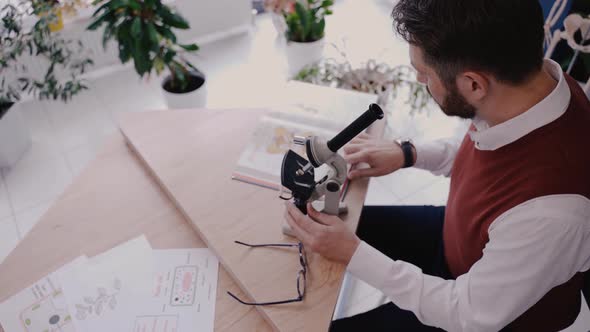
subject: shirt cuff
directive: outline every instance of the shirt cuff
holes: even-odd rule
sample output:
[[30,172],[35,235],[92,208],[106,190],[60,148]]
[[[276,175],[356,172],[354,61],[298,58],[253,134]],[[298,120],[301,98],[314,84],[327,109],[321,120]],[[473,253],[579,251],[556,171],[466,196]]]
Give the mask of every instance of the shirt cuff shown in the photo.
[[389,268],[392,264],[393,260],[365,242],[361,241],[347,267],[347,271],[356,277],[362,280],[376,288],[382,289],[391,271]]
[[431,171],[438,167],[437,163],[439,163],[440,155],[440,145],[433,142],[427,143],[413,143],[416,151],[416,159],[414,167]]

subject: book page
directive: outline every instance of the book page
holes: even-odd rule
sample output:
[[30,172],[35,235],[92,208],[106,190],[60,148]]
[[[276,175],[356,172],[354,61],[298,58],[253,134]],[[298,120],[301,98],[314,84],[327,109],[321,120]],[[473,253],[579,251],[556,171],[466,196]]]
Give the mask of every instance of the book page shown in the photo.
[[[240,156],[235,171],[232,175],[234,179],[278,190],[281,188],[280,180],[282,160],[286,152],[291,149],[307,159],[304,146],[296,146],[293,142],[294,136],[319,136],[329,140],[368,109],[369,105],[377,101],[377,96],[369,94],[297,82],[289,82],[282,93],[283,104],[272,107],[277,111],[261,118],[248,144]],[[323,167],[316,170],[316,181],[327,173],[327,168]]]
[[247,176],[263,181],[267,187],[279,190],[280,186],[280,180],[282,160],[286,152],[291,149],[306,158],[305,147],[296,145],[292,142],[295,136],[319,136],[329,140],[337,132],[332,128],[325,129],[308,125],[304,123],[293,121],[294,118],[287,119],[285,115],[273,114],[270,116],[266,116],[261,119],[253,134],[249,143],[240,156],[234,177],[242,175]]

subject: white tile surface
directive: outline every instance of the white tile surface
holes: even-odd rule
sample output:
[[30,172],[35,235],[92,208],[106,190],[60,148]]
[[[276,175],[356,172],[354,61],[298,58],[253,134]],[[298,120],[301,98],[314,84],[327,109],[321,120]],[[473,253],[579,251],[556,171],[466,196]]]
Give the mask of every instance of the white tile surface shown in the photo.
[[16,214],[15,217],[19,238],[23,239],[25,236],[37,223],[54,202],[54,200],[50,200],[43,203],[39,205]]
[[76,97],[67,104],[56,102],[45,102],[44,105],[47,110],[51,124],[59,141],[63,151],[68,151],[79,146],[89,144],[97,146],[101,144],[105,138],[117,129],[106,106],[97,99],[95,93],[91,92],[84,92]]
[[365,205],[373,206],[386,205],[396,205],[401,202],[399,198],[391,191],[390,187],[391,179],[390,180],[391,175],[385,177],[375,178],[371,178],[368,189],[367,196],[365,200]]
[[95,89],[92,91],[101,105],[104,105],[106,112],[110,114],[115,122],[118,114],[125,112],[134,112],[167,109],[160,87],[161,77],[153,77],[149,79],[140,79],[133,68],[127,68],[99,79],[95,83]]
[[15,165],[12,169],[6,169],[2,171],[9,196],[15,214],[17,214],[29,208],[32,208],[42,203],[55,198],[62,193],[72,180],[72,174],[63,156],[57,157],[40,161],[22,160]]
[[0,175],[0,219],[12,216],[12,210],[9,197],[4,182],[3,178]]
[[446,205],[449,191],[450,179],[444,178],[440,178],[442,179],[437,179],[434,183],[418,191],[407,197],[402,200],[404,205],[427,205],[442,206]]
[[3,261],[17,244],[19,240],[16,224],[13,218],[9,216],[9,218],[0,219],[0,263]]
[[36,101],[28,101],[23,103],[17,104],[23,116],[24,121],[28,126],[30,130],[32,141],[32,146],[30,150],[26,152],[24,158],[35,160],[42,160],[58,156],[62,152],[61,147],[49,120],[44,104]]
[[389,182],[386,185],[396,196],[403,200],[415,193],[427,187],[441,178],[433,175],[430,172],[413,168],[409,168],[407,169],[402,169],[395,172],[387,178],[386,182]]

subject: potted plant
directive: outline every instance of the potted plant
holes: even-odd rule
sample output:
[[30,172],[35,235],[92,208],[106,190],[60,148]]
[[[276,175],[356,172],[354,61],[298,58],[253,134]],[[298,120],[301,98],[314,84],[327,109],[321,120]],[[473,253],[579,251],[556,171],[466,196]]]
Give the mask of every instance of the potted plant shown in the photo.
[[324,46],[325,16],[332,14],[331,8],[333,5],[333,0],[307,0],[294,2],[291,9],[284,13],[285,22],[287,27],[286,32],[287,45],[286,48],[290,76],[294,75],[306,65],[317,62],[321,59]]
[[170,108],[180,108],[203,107],[206,103],[206,84],[205,75],[192,65],[183,55],[196,51],[200,48],[195,44],[180,44],[177,39],[173,29],[189,29],[189,24],[184,18],[169,7],[163,4],[161,0],[99,0],[94,3],[101,6],[93,13],[93,20],[88,27],[89,30],[95,30],[104,25],[103,46],[107,48],[107,41],[114,39],[118,43],[119,57],[123,64],[133,59],[135,69],[140,77],[149,76],[154,72],[159,75],[167,68],[169,73],[164,79],[162,85],[167,103]]
[[[6,5],[0,9],[0,160],[0,168],[12,166],[28,148],[31,144],[31,139],[27,126],[23,123],[21,114],[17,109],[22,94],[27,94],[40,99],[50,99],[67,101],[79,92],[87,88],[83,80],[78,78],[92,63],[91,59],[75,56],[83,51],[82,44],[63,39],[51,33],[49,25],[54,19],[51,14],[43,16],[30,28],[23,26],[23,20],[33,13],[27,3],[23,2],[19,5]],[[40,59],[39,63],[47,64],[47,70],[39,78],[27,71],[26,59],[33,56]],[[69,75],[68,79],[61,78],[65,72]]]
[[293,78],[299,81],[326,86],[345,89],[374,94],[378,95],[378,104],[387,106],[397,97],[402,88],[408,96],[406,103],[410,108],[410,114],[425,111],[431,99],[426,86],[416,81],[414,68],[404,65],[392,67],[387,64],[371,59],[359,66],[355,67],[347,60],[341,62],[334,59],[327,59],[318,63],[310,65],[304,68]]

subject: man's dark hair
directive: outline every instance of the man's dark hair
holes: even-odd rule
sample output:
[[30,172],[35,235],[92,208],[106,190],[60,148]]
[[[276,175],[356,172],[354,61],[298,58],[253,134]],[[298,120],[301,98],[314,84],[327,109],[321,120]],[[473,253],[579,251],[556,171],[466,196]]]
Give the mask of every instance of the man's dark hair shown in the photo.
[[465,70],[481,70],[493,75],[498,81],[514,84],[522,83],[533,73],[541,69],[543,61],[544,20],[541,7],[538,0],[400,0],[392,12],[395,30],[409,43],[421,49],[426,63],[435,69],[443,81],[447,83],[455,82],[456,75]]

